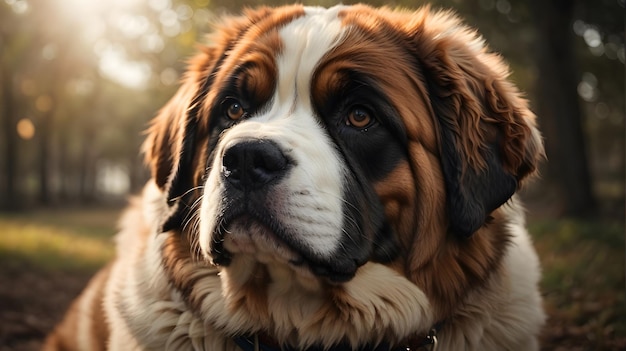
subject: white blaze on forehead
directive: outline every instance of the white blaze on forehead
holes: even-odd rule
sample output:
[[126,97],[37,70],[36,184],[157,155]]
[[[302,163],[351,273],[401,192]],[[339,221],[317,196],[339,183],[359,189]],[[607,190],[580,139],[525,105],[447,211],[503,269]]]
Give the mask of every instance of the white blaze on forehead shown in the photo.
[[338,16],[339,12],[345,6],[336,6],[329,9],[314,7],[305,7],[305,15],[291,22],[280,30],[280,34],[283,44],[283,48],[280,55],[277,59],[278,73],[279,74],[276,98],[281,105],[296,103],[311,110],[310,99],[310,91],[311,79],[316,67],[324,55],[334,48],[341,39],[343,31],[341,20]]

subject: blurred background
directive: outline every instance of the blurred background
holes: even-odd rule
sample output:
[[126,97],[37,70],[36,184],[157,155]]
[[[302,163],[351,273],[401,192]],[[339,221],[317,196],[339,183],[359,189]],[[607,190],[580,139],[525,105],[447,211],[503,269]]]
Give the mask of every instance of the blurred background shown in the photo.
[[[189,0],[0,0],[0,350],[35,350],[94,271],[113,256],[111,241],[118,216],[129,194],[136,193],[149,176],[138,153],[148,121],[175,91],[188,57],[204,42],[212,20],[224,13],[239,13],[244,6],[277,5],[285,1]],[[544,350],[626,350],[626,310],[624,265],[625,161],[624,127],[625,97],[624,0],[430,0],[434,7],[452,8],[483,34],[492,49],[502,54],[512,67],[512,79],[527,93],[544,134],[548,159],[541,169],[541,177],[523,192],[529,214],[529,225],[545,268],[542,287],[550,320],[542,337]],[[419,1],[365,1],[371,4],[416,8],[426,3]],[[303,2],[331,7],[335,1]]]

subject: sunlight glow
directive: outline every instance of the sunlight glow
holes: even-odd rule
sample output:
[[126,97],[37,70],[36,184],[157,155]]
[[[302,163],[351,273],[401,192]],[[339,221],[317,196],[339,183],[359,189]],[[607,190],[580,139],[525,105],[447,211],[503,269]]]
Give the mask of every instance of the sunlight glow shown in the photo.
[[18,121],[16,128],[19,136],[19,137],[24,140],[29,140],[33,138],[35,134],[35,127],[32,121],[28,118],[23,118]]
[[583,37],[586,43],[589,47],[594,48],[600,46],[602,43],[602,38],[599,32],[596,28],[590,27],[583,32]]
[[160,79],[162,84],[166,86],[170,86],[176,84],[178,80],[179,79],[178,74],[174,68],[168,67],[163,70],[160,75]]
[[40,95],[35,101],[35,106],[38,111],[43,112],[48,112],[52,110],[54,106],[53,107],[54,102],[52,98],[48,95],[43,94],[45,95]]
[[25,14],[30,8],[30,6],[27,1],[23,0],[5,0],[5,3],[10,6],[13,12],[17,14]]
[[605,37],[597,26],[586,23],[581,19],[574,21],[572,28],[575,33],[583,39],[592,55],[599,57],[603,55],[612,60],[616,59],[623,63],[626,63],[626,52],[621,38],[614,34],[609,35]]
[[145,16],[137,15],[133,15],[126,13],[122,13],[113,19],[113,25],[123,33],[126,37],[131,38],[138,38],[145,34],[150,28],[150,24],[148,20]]
[[82,0],[65,0],[57,2],[67,11],[83,16],[92,16],[96,17],[101,14],[112,9],[118,11],[122,11],[130,9],[142,2],[141,0],[112,0],[104,1]]
[[[169,85],[175,84],[179,78],[174,71],[159,67],[161,63],[155,63],[154,54],[161,54],[166,47],[166,43],[179,43],[182,47],[195,39],[194,26],[202,27],[208,23],[211,12],[205,8],[196,10],[187,4],[176,3],[171,0],[110,0],[106,1],[80,0],[62,0],[54,3],[59,13],[58,20],[60,26],[67,25],[67,32],[59,31],[59,35],[72,35],[78,39],[81,49],[86,48],[94,56],[86,58],[96,63],[98,72],[101,77],[129,88],[141,90],[154,83]],[[56,60],[63,55],[58,44],[52,40],[42,48],[41,55],[45,60]],[[163,66],[174,65],[176,49],[172,49]],[[15,5],[19,2],[29,4],[28,0],[1,0]],[[208,0],[194,0],[198,4],[210,3]],[[187,33],[191,35],[180,35]]]
[[97,170],[96,185],[100,192],[111,195],[116,195],[120,196],[128,193],[130,189],[130,179],[128,170],[122,165],[110,162],[103,161],[98,163]]
[[[93,51],[97,55],[99,73],[103,77],[124,86],[135,89],[144,89],[148,84],[152,74],[149,62],[135,60],[128,56],[127,49],[119,45],[115,45],[106,37],[111,33],[120,33],[125,38],[131,40],[139,40],[141,52],[160,52],[163,48],[163,43],[151,36],[151,32],[158,36],[158,31],[144,15],[138,14],[139,6],[146,2],[139,0],[111,0],[107,1],[79,0],[65,0],[59,3],[59,8],[72,18],[79,17],[82,28],[81,36],[88,45],[92,45]],[[151,38],[146,45],[146,36]]]
[[582,78],[577,88],[578,93],[580,97],[584,100],[588,102],[592,102],[596,100],[598,92],[597,87],[598,81],[595,75],[589,72],[585,72],[582,76]]
[[113,47],[106,48],[100,58],[99,67],[101,75],[113,81],[128,87],[138,89],[145,88],[152,74],[150,66],[147,62],[139,61],[132,61],[127,59],[124,49]]

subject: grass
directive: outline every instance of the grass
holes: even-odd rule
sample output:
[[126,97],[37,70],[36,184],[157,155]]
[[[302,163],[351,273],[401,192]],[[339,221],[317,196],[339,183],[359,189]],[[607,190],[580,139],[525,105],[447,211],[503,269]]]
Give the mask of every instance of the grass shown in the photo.
[[38,211],[30,213],[14,215],[5,214],[0,216],[0,265],[7,267],[17,268],[24,265],[47,270],[77,270],[92,271],[99,267],[112,258],[114,253],[112,239],[119,210],[76,209],[67,211]]

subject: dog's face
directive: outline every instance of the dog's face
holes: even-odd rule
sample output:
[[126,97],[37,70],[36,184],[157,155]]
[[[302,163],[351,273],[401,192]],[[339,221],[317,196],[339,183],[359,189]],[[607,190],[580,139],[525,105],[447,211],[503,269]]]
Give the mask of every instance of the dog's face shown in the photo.
[[275,261],[338,282],[350,279],[361,265],[370,260],[391,261],[397,254],[397,239],[385,219],[383,206],[374,189],[375,185],[387,178],[394,169],[408,161],[406,135],[402,121],[375,72],[381,63],[372,57],[379,49],[358,52],[365,57],[346,60],[342,56],[357,54],[351,52],[355,38],[349,38],[338,15],[341,8],[330,10],[307,9],[301,17],[278,24],[249,41],[240,39],[233,50],[247,53],[230,59],[223,63],[236,69],[224,71],[224,79],[217,91],[211,113],[210,139],[216,141],[209,156],[208,173],[199,210],[199,243],[205,255],[215,263],[228,265],[233,255],[250,255],[261,262],[270,264]]
[[[225,20],[202,53],[193,59],[180,91],[160,113],[150,130],[145,149],[157,185],[167,194],[169,211],[163,218],[163,230],[183,231],[199,258],[220,266],[242,284],[258,275],[256,266],[270,271],[271,279],[280,279],[280,272],[287,272],[302,281],[317,280],[335,285],[351,281],[366,262],[382,263],[425,289],[428,295],[447,301],[462,295],[462,291],[492,268],[507,239],[479,234],[496,210],[510,198],[524,178],[534,171],[542,150],[532,113],[507,79],[507,69],[498,57],[485,51],[482,40],[448,13],[432,13],[427,9],[414,13],[374,9],[364,6],[324,9],[295,6],[251,11],[244,16]],[[445,274],[453,288],[441,285],[433,276]],[[437,258],[451,266],[430,265]]]

